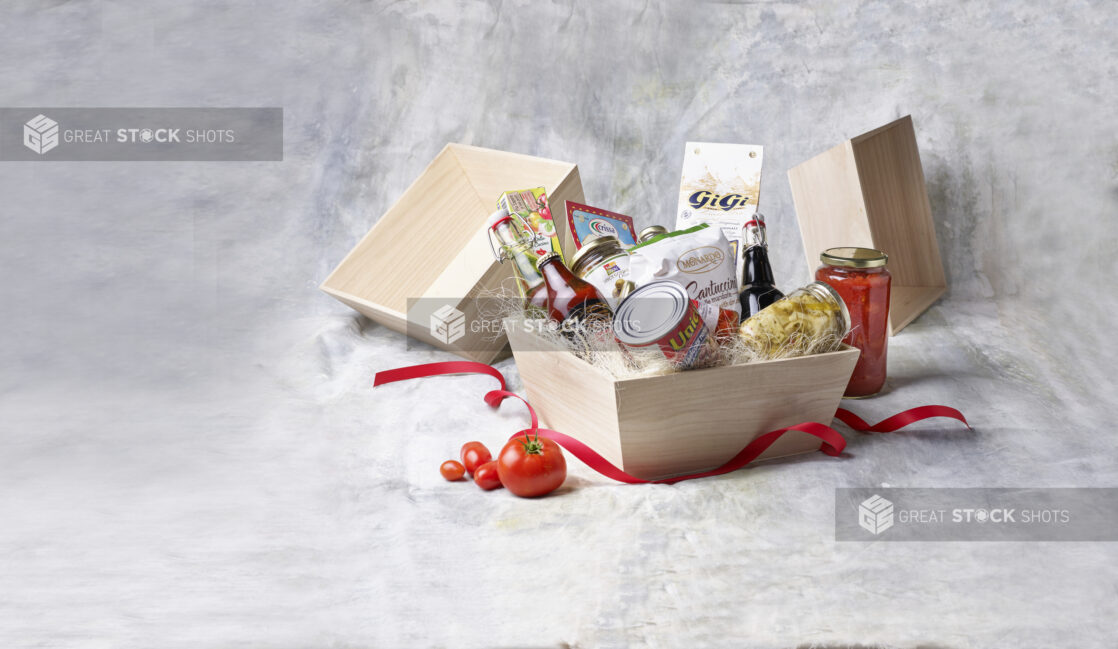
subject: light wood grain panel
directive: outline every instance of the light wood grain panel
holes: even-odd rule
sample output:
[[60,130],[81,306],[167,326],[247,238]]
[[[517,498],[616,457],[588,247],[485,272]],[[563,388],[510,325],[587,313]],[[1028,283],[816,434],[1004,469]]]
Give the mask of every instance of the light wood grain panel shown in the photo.
[[[462,301],[490,289],[511,288],[512,265],[497,264],[489,247],[485,223],[502,191],[541,186],[547,187],[554,199],[583,201],[581,182],[574,164],[463,145],[449,143],[321,285],[321,289],[375,321],[470,359],[488,362],[500,354],[499,346],[479,340],[490,333],[467,331],[466,337],[449,346],[432,338],[428,332],[430,303],[416,303],[416,298],[431,298],[434,302],[452,304],[472,318],[478,305]],[[566,219],[554,219],[563,235]]]
[[933,286],[929,287],[893,285],[891,289],[890,304],[890,328],[894,333],[906,326],[938,300],[946,291],[946,286]]
[[[525,189],[542,186],[553,192],[576,168],[574,164],[560,161],[460,144],[451,144],[449,148],[473,186],[477,195],[485,198],[490,212],[496,208],[497,197],[505,191]],[[555,206],[548,203],[557,214]]]
[[614,380],[601,370],[517,327],[510,321],[506,321],[510,345],[529,400],[546,426],[572,436],[588,445],[613,464],[620,467],[623,460],[620,436],[618,432],[617,399]]
[[[619,427],[625,471],[642,478],[657,478],[715,468],[732,458],[748,443],[765,432],[806,421],[830,423],[860,352],[848,347],[838,352],[791,359],[684,372],[666,376],[617,382]],[[760,457],[769,458],[819,449],[819,439],[797,432],[783,437]]]
[[859,185],[856,165],[851,154],[849,142],[845,142],[789,170],[788,175],[809,271],[813,274],[820,263],[819,256],[827,248],[839,246],[872,247],[873,241]]
[[[480,196],[491,196],[490,207],[495,208],[497,198],[506,191],[545,187],[553,221],[559,234],[561,247],[567,259],[574,251],[573,240],[565,214],[565,201],[584,202],[583,190],[577,166],[573,164],[525,155],[500,152],[464,145],[453,145],[453,151],[466,174]],[[500,154],[500,160],[494,159],[494,153]]]
[[407,311],[407,299],[421,296],[445,269],[438,261],[453,259],[472,235],[484,225],[488,212],[448,147],[444,149],[328,277],[322,285],[338,293],[349,295],[402,313]]
[[407,321],[404,313],[395,311],[353,296],[336,291],[329,287],[323,286],[321,290],[361,313],[367,317],[395,331],[403,333],[407,333]]
[[861,136],[851,141],[872,236],[876,246],[890,255],[889,267],[894,283],[904,286],[946,286],[929,200],[911,118],[906,116],[871,135]]
[[877,248],[888,253],[894,293],[890,311],[890,331],[894,335],[930,306],[945,291],[946,280],[938,247],[912,120],[907,116],[847,141],[795,167],[788,172],[809,269],[819,266],[819,252],[831,247],[854,246]]

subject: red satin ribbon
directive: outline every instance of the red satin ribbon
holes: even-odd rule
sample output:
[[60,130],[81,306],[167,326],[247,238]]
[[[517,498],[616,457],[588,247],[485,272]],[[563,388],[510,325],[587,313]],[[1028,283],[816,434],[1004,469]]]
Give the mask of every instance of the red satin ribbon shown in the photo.
[[[815,422],[806,422],[765,433],[754,439],[734,457],[720,467],[702,472],[656,480],[644,480],[628,474],[608,461],[584,443],[561,432],[539,427],[537,413],[522,396],[507,390],[503,375],[490,365],[468,361],[449,361],[412,366],[379,372],[375,375],[374,387],[398,381],[446,374],[479,373],[494,377],[500,382],[501,388],[487,393],[483,399],[490,407],[497,408],[505,398],[515,398],[525,403],[531,417],[531,427],[517,432],[510,439],[527,434],[539,434],[553,440],[585,464],[606,477],[629,484],[648,483],[670,484],[686,480],[724,474],[741,468],[753,461],[786,432],[796,430],[817,437],[822,441],[820,451],[831,456],[839,456],[847,444],[842,435],[829,426]],[[912,423],[934,417],[946,417],[958,420],[971,427],[961,412],[951,407],[939,405],[928,405],[905,410],[872,426],[853,413],[840,407],[834,416],[854,430],[861,432],[893,432]]]

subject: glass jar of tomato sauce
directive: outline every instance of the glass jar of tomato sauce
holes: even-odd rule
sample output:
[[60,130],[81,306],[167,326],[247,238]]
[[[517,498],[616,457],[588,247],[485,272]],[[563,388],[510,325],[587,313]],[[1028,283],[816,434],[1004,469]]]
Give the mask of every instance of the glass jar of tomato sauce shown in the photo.
[[833,287],[845,302],[849,312],[851,329],[844,342],[862,351],[844,395],[851,398],[872,396],[881,390],[885,383],[888,336],[888,320],[891,280],[891,275],[885,267],[888,257],[884,252],[867,248],[844,247],[828,249],[820,255],[822,265],[817,269],[815,278]]

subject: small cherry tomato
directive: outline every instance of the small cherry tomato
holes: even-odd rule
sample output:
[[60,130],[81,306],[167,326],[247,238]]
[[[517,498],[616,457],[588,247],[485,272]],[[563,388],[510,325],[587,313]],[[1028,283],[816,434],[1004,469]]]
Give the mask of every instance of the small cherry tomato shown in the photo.
[[525,436],[512,439],[504,446],[497,460],[500,480],[509,491],[520,497],[534,497],[546,495],[559,487],[564,481],[567,473],[565,459],[558,444],[550,439],[537,436],[530,438],[526,433]]
[[462,479],[465,472],[465,468],[460,462],[453,460],[447,460],[440,467],[440,471],[443,477],[449,481],[456,481]]
[[486,446],[480,442],[472,441],[463,445],[461,449],[461,460],[467,472],[472,476],[480,465],[491,460],[492,456],[490,452]]
[[489,461],[478,466],[474,474],[474,481],[482,490],[491,490],[496,489],[502,486],[496,461]]

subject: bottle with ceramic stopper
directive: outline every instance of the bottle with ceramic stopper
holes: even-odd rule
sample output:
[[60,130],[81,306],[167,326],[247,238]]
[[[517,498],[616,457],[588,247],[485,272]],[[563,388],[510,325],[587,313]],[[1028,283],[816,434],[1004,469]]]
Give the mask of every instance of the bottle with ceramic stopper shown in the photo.
[[767,252],[767,239],[764,218],[761,214],[757,214],[743,226],[744,261],[739,297],[742,322],[785,296],[775,287],[773,273]]
[[511,259],[519,293],[528,305],[545,309],[547,294],[543,277],[537,267],[538,257],[534,251],[535,237],[527,224],[517,220],[506,209],[500,208],[490,215],[487,225],[491,249],[500,264]]

